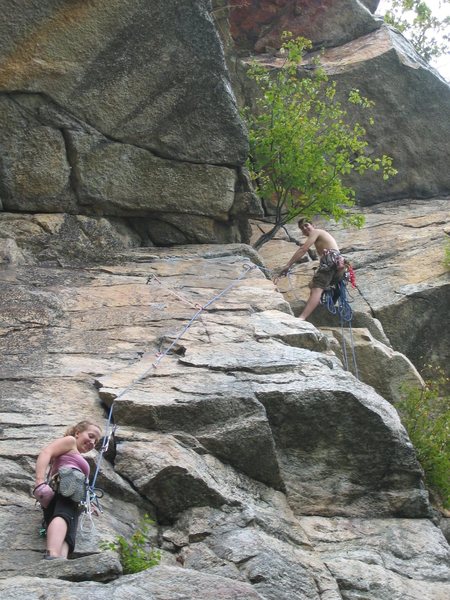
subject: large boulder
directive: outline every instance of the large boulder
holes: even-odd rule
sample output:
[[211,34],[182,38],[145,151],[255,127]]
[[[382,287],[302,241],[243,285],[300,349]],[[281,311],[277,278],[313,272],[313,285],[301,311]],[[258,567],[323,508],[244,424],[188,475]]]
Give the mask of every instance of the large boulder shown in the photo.
[[[352,88],[356,88],[375,103],[372,113],[375,126],[366,126],[370,152],[390,155],[399,174],[384,182],[379,174],[367,173],[362,177],[353,174],[347,181],[356,189],[358,202],[365,205],[401,198],[425,198],[448,194],[450,190],[450,174],[447,166],[445,148],[450,135],[450,85],[416,53],[411,44],[398,32],[387,26],[337,48],[329,49],[323,53],[321,61],[330,77],[337,81],[342,97]],[[352,116],[365,124],[368,119],[357,109],[351,109]]]
[[279,48],[281,44],[281,34],[285,31],[290,31],[296,36],[301,36],[312,40],[316,46],[335,46],[345,43],[372,31],[380,26],[380,21],[371,15],[365,2],[353,0],[253,0],[248,3],[235,3],[230,12],[231,33],[237,47],[262,52]]
[[[330,79],[337,81],[337,96],[347,111],[350,121],[357,121],[365,127],[369,156],[380,156],[385,153],[393,158],[393,166],[398,170],[398,174],[384,181],[379,172],[367,172],[362,175],[354,173],[344,177],[344,182],[355,190],[357,203],[363,206],[397,199],[438,197],[450,193],[450,175],[447,165],[447,156],[443,151],[450,136],[450,85],[416,53],[413,47],[400,33],[388,26],[382,26],[376,30],[337,47],[328,48],[320,52],[320,61]],[[369,124],[369,113],[346,100],[351,89],[358,89],[362,95],[375,102],[370,114],[374,124]],[[280,68],[283,61],[282,57],[266,54],[243,59],[243,64],[247,65],[254,60],[268,68]],[[243,94],[249,104],[254,93],[253,83],[245,83],[245,76],[240,77],[244,90]],[[317,53],[306,55],[304,65],[299,70],[299,76],[307,76],[313,58],[317,58]]]
[[145,0],[113,0],[107,3],[68,3],[63,0],[46,0],[37,4],[31,0],[25,0],[18,11],[14,2],[7,1],[3,8],[3,19],[0,79],[0,90],[6,93],[17,90],[39,94],[51,99],[81,121],[88,123],[108,137],[151,150],[161,156],[193,162],[237,164],[245,160],[246,146],[245,132],[236,110],[217,33],[209,12],[210,5],[207,0],[181,3],[177,0],[156,0],[149,5]]
[[246,159],[248,146],[245,128],[240,118],[229,80],[220,40],[210,13],[211,7],[207,0],[183,3],[159,0],[150,6],[144,0],[114,1],[105,6],[89,3],[78,6],[62,1],[49,0],[39,4],[26,0],[19,9],[9,0],[3,8],[5,27],[1,29],[3,43],[0,52],[0,209],[16,213],[61,213],[133,217],[132,224],[144,245],[185,243],[238,242],[248,240],[247,214],[261,214],[260,203],[252,193],[242,166]]
[[[296,514],[319,514],[323,515],[338,514],[350,516],[388,515],[420,517],[429,515],[427,495],[421,484],[421,470],[417,465],[414,451],[394,409],[363,385],[347,377],[333,376],[333,392],[327,383],[329,374],[318,369],[313,377],[290,378],[284,382],[283,377],[277,376],[257,387],[256,396],[266,407],[279,455],[282,475],[286,484],[289,502]],[[329,440],[333,440],[331,452],[325,449]]]

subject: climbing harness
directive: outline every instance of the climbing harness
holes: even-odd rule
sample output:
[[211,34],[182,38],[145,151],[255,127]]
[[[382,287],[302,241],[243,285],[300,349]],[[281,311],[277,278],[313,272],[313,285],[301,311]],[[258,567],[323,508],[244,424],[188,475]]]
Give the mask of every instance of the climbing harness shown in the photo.
[[[348,354],[346,344],[346,340],[344,332],[344,324],[347,323],[349,331],[352,354],[354,373],[357,379],[359,379],[359,374],[356,361],[353,334],[351,324],[353,313],[350,303],[351,299],[347,291],[347,285],[349,282],[354,289],[356,286],[356,280],[354,271],[351,264],[337,251],[332,249],[326,249],[321,257],[321,261],[325,269],[335,268],[338,270],[346,269],[344,273],[339,280],[335,282],[328,288],[323,291],[320,302],[333,315],[338,315],[340,319],[342,342],[342,349],[344,368],[349,371]],[[292,293],[296,300],[300,300],[296,292],[293,284],[292,277],[298,269],[293,266],[287,270],[286,274],[289,284],[289,292]]]
[[153,274],[147,278],[146,284],[157,283],[182,301],[197,309],[195,313],[188,322],[176,336],[163,353],[159,352],[156,359],[147,370],[131,381],[129,385],[122,389],[112,402],[109,411],[102,444],[96,464],[96,468],[91,483],[87,488],[85,499],[79,504],[83,512],[80,518],[80,530],[85,533],[89,533],[96,529],[91,515],[96,512],[103,512],[99,501],[103,496],[103,491],[96,487],[96,483],[104,455],[107,451],[111,440],[118,426],[112,423],[114,407],[115,402],[123,396],[133,387],[147,377],[153,369],[157,368],[163,358],[167,356],[177,343],[204,311],[208,309],[213,303],[223,296],[240,281],[251,271],[257,268],[267,270],[257,265],[249,263],[243,263],[243,272],[225,288],[203,305],[193,303],[167,286],[157,277]]

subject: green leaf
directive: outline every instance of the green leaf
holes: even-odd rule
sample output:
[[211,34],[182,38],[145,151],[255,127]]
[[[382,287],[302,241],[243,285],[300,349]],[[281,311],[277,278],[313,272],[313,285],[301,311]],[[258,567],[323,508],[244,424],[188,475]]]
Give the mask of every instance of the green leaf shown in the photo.
[[152,526],[155,522],[146,514],[141,521],[138,528],[134,531],[129,540],[122,536],[118,536],[115,541],[109,542],[102,541],[99,545],[102,550],[112,550],[118,552],[124,574],[136,573],[157,565],[160,561],[161,555],[160,551],[149,546],[149,538]]
[[[269,70],[255,62],[248,70],[249,77],[253,79],[258,89],[255,110],[244,109],[243,114],[249,130],[250,153],[247,165],[254,185],[260,197],[276,206],[278,226],[301,213],[309,217],[320,214],[345,222],[347,212],[354,204],[354,191],[343,184],[342,177],[353,171],[362,175],[367,171],[378,172],[385,179],[396,174],[391,158],[385,155],[381,157],[369,155],[365,127],[357,122],[352,122],[343,103],[337,100],[337,82],[330,82],[318,58],[313,61],[314,68],[306,71],[302,67],[304,53],[311,48],[311,42],[302,38],[293,39],[291,34],[287,33],[282,37],[285,41],[280,52],[283,62],[279,68]],[[348,96],[348,102],[358,106],[362,114],[367,113],[368,125],[374,125],[374,119],[370,112],[375,104],[356,89],[352,89]],[[362,224],[362,219],[355,220],[352,215],[352,222]]]

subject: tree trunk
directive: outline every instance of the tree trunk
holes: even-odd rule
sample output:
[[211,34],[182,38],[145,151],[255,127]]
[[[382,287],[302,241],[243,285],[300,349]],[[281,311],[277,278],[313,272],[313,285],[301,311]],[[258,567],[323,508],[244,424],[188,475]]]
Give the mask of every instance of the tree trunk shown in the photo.
[[254,250],[259,250],[264,244],[272,239],[275,235],[283,226],[281,223],[276,223],[272,228],[272,229],[267,232],[262,234],[256,241],[253,245]]

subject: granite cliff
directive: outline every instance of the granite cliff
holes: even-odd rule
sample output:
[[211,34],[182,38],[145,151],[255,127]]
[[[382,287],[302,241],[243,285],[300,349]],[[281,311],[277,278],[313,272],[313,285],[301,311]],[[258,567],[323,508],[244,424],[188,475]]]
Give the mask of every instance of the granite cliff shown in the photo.
[[[448,521],[431,503],[413,447],[395,409],[402,383],[421,384],[420,369],[430,358],[448,365],[448,275],[442,264],[443,244],[449,232],[449,183],[444,156],[449,98],[448,85],[421,62],[405,42],[373,16],[377,1],[252,1],[245,12],[229,11],[225,2],[158,0],[45,0],[41,2],[3,0],[2,44],[0,51],[0,268],[1,430],[0,595],[7,600],[50,597],[189,599],[445,600],[449,595]],[[250,190],[243,168],[248,144],[234,97],[245,98],[242,61],[255,53],[275,61],[278,34],[287,21],[296,32],[310,35],[342,82],[377,91],[383,126],[372,143],[384,143],[402,164],[402,178],[385,188],[365,181],[357,191],[368,223],[361,232],[334,229],[339,244],[357,268],[353,326],[359,378],[343,367],[340,334],[333,319],[320,309],[310,324],[296,320],[311,264],[301,264],[290,287],[286,280],[276,287],[267,274],[294,251],[298,233],[294,224],[258,254],[247,244],[261,227],[262,206]],[[118,428],[99,475],[104,514],[79,532],[73,561],[42,561],[44,542],[38,535],[41,516],[30,495],[35,459],[39,449],[85,415],[103,423],[110,408]],[[129,535],[145,512],[157,519],[152,542],[163,551],[160,567],[124,577],[116,554],[100,549],[100,541]]]
[[[332,337],[293,316],[289,305],[260,268],[260,258],[246,245],[132,249],[105,263],[76,268],[23,265],[2,270],[2,436],[0,458],[4,476],[2,489],[0,587],[2,598],[39,597],[40,591],[59,599],[87,593],[94,597],[141,595],[157,598],[367,599],[420,598],[444,600],[448,595],[448,548],[437,512],[431,507],[414,450],[392,404],[341,366]],[[103,464],[97,484],[105,491],[103,516],[79,532],[74,561],[42,561],[43,540],[38,535],[40,513],[30,495],[34,459],[40,447],[63,432],[65,425],[84,415],[100,420],[112,402],[116,431],[114,449]],[[100,550],[99,541],[129,534],[145,511],[158,519],[153,542],[164,552],[161,566],[134,576],[122,576],[116,556]],[[357,347],[358,362],[375,363],[393,400],[401,380],[421,380],[410,361],[379,341],[374,349]],[[182,337],[178,337],[195,313],[213,299]],[[163,354],[173,341],[177,342],[171,353]],[[383,369],[382,355],[391,368]]]

